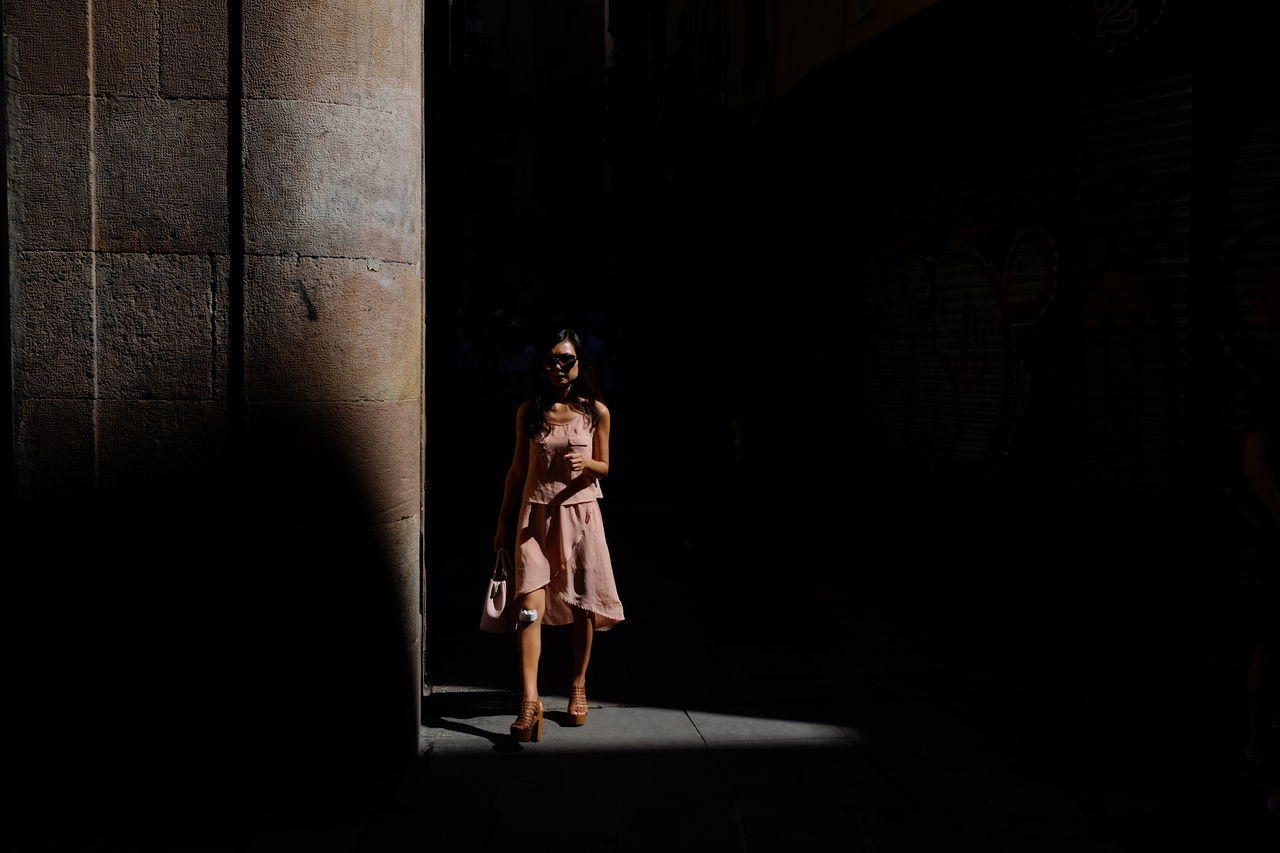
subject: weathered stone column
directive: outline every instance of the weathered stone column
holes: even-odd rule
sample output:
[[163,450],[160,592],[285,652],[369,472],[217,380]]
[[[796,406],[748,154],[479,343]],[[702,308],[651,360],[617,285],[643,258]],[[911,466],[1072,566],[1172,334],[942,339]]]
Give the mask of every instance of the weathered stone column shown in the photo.
[[303,424],[339,450],[354,482],[364,490],[363,506],[392,571],[404,642],[414,681],[404,684],[406,701],[412,701],[412,739],[416,746],[421,657],[419,573],[421,488],[423,171],[423,24],[421,4],[412,0],[335,0],[302,4],[285,0],[261,0],[243,6],[244,320],[244,385],[247,425]]
[[[122,752],[135,759],[185,725],[193,707],[222,709],[223,746],[237,755],[325,732],[380,730],[379,749],[416,750],[421,677],[420,590],[423,232],[423,21],[421,4],[404,0],[232,0],[68,0],[57,4],[4,0],[7,80],[15,483],[29,534],[50,556],[15,581],[25,609],[6,628],[40,651],[26,662],[32,724],[63,731],[67,704],[96,691],[115,691]],[[371,752],[355,735],[346,739],[352,756]],[[318,740],[285,752],[324,751]]]

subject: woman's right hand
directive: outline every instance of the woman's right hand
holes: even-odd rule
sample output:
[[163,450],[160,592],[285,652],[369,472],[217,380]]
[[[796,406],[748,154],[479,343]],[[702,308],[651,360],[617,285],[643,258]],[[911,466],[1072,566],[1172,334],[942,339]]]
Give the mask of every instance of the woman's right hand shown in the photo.
[[498,527],[494,537],[494,552],[505,551],[510,556],[509,541],[509,534],[504,524]]

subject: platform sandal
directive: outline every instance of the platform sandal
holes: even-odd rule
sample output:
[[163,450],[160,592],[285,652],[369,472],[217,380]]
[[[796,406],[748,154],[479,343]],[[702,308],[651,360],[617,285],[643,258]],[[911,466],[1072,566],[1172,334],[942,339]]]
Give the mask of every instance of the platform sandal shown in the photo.
[[536,742],[540,739],[544,710],[540,698],[536,700],[523,700],[521,704],[521,710],[517,719],[510,727],[511,736],[519,742]]
[[588,708],[585,690],[585,686],[577,686],[571,685],[571,696],[568,708],[568,713],[571,724],[577,726],[585,724]]

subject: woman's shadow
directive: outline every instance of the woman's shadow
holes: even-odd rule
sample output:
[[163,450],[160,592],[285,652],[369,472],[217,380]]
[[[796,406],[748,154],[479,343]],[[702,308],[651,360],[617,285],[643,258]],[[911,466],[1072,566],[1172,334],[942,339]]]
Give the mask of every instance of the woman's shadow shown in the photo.
[[433,693],[423,701],[421,725],[425,727],[439,729],[488,740],[495,752],[518,752],[521,748],[508,732],[495,732],[457,721],[457,718],[466,719],[497,715],[506,711],[511,699],[506,691],[469,691],[454,693]]

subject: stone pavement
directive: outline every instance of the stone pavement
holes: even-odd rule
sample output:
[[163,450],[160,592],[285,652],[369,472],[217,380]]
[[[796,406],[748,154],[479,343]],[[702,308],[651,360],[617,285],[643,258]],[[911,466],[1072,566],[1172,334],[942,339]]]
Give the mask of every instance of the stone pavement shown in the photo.
[[487,834],[455,849],[495,850],[517,846],[530,850],[560,849],[577,841],[594,849],[647,850],[688,841],[714,850],[775,849],[845,837],[856,850],[856,835],[866,836],[853,811],[867,760],[853,749],[858,731],[816,719],[801,706],[744,706],[712,709],[644,706],[593,700],[586,726],[568,727],[564,711],[567,696],[547,695],[543,739],[532,744],[509,745],[510,697],[445,689],[431,698],[437,715],[428,720],[426,766],[435,768],[430,784],[465,785],[474,825],[487,826]]

